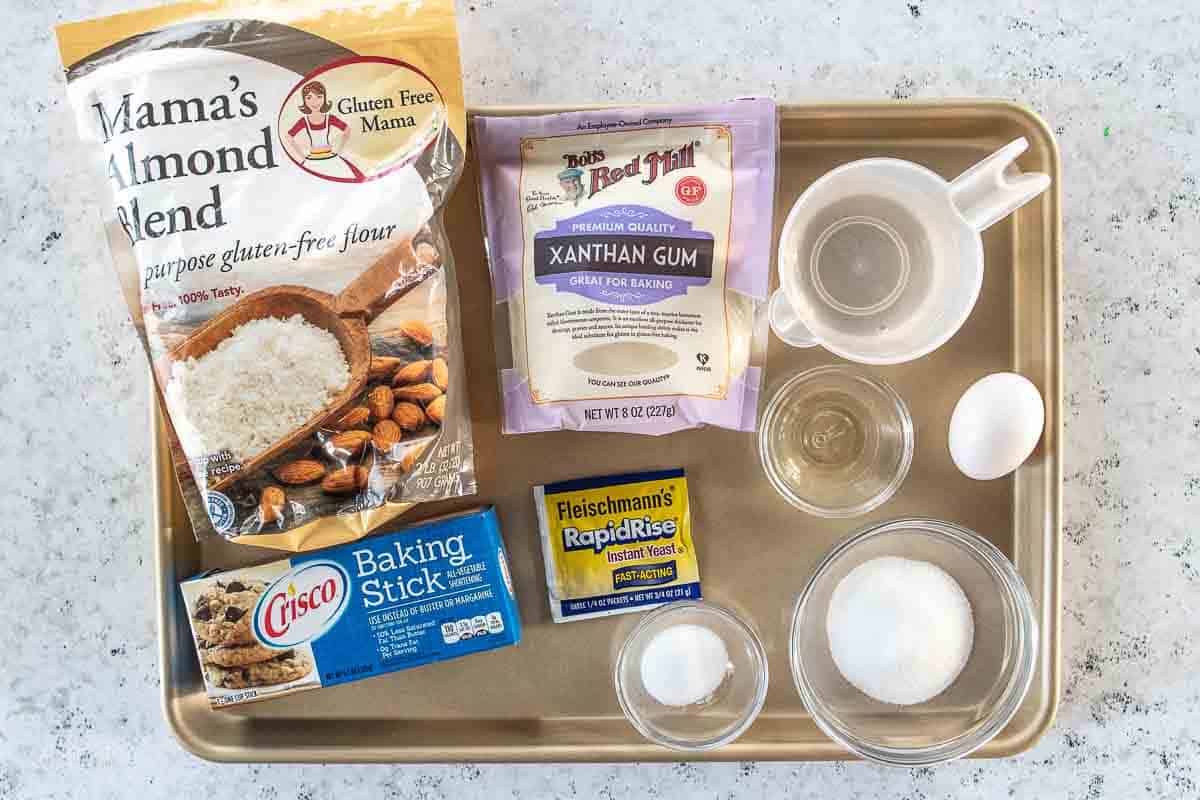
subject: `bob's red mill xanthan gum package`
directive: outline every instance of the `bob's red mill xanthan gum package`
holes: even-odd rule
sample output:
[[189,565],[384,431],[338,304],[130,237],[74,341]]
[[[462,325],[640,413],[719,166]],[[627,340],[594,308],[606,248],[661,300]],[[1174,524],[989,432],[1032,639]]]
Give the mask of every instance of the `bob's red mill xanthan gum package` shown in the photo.
[[452,0],[400,0],[378,3],[193,2],[60,26],[57,33],[78,128],[106,185],[102,214],[120,283],[149,356],[173,428],[171,453],[195,531],[282,549],[305,550],[354,539],[419,502],[475,493],[475,484],[453,262],[439,211],[462,171],[466,124]]
[[493,290],[505,433],[571,429],[663,434],[707,424],[738,430],[754,430],[767,334],[765,309],[769,282],[777,129],[774,101],[764,98],[750,98],[717,105],[614,108],[539,116],[473,117]]

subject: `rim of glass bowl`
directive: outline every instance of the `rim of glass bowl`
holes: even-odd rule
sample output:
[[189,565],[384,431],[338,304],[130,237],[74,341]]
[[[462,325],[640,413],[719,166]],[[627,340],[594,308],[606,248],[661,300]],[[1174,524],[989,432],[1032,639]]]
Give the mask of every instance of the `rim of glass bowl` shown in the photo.
[[[782,497],[795,507],[807,513],[824,518],[848,518],[865,514],[879,507],[897,492],[910,471],[915,449],[914,425],[907,405],[899,394],[890,384],[857,368],[845,365],[826,365],[805,370],[791,377],[775,391],[763,413],[758,432],[758,447],[761,463],[770,483]],[[900,417],[904,445],[900,463],[891,481],[873,496],[854,506],[822,506],[805,499],[794,492],[768,457],[768,434],[772,422],[796,384],[825,374],[841,374],[866,383],[883,393],[894,405]]]
[[[649,741],[680,751],[697,752],[712,750],[730,743],[740,737],[758,717],[764,705],[769,685],[769,673],[766,651],[761,639],[751,626],[734,613],[715,603],[691,600],[671,602],[650,612],[628,634],[619,651],[613,671],[613,679],[619,704],[627,720]],[[622,667],[629,656],[630,647],[649,626],[666,617],[687,609],[696,609],[722,617],[742,632],[750,644],[754,659],[760,667],[754,702],[741,722],[724,735],[696,742],[667,736],[649,727],[633,709],[627,697],[621,677]]]
[[[969,529],[946,521],[920,517],[907,517],[870,526],[854,534],[839,544],[819,563],[796,602],[789,634],[789,657],[794,684],[809,712],[820,729],[833,740],[865,759],[888,765],[908,767],[928,766],[964,757],[994,738],[1016,714],[1032,682],[1038,646],[1038,629],[1031,597],[1025,584],[1008,558],[990,542]],[[867,742],[834,721],[808,682],[797,642],[798,628],[807,603],[818,582],[838,559],[860,542],[895,531],[914,529],[961,545],[992,570],[1004,588],[1004,600],[1015,620],[1015,667],[1000,699],[981,725],[955,737],[926,747],[891,747]]]

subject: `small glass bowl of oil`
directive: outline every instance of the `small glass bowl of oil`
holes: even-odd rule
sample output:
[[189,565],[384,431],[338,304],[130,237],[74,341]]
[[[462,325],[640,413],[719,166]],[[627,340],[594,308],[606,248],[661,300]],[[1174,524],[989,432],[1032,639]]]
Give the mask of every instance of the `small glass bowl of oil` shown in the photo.
[[912,419],[904,401],[889,384],[854,367],[835,365],[811,369],[792,376],[777,390],[766,408],[759,429],[759,451],[765,472],[775,489],[794,506],[813,515],[830,518],[845,518],[864,514],[880,506],[898,490],[908,473],[913,456],[914,434]]

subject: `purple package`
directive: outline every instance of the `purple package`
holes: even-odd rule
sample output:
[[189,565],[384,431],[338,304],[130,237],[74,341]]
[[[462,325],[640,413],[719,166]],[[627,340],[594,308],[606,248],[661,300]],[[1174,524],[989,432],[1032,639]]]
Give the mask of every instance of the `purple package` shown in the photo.
[[710,106],[616,108],[536,116],[474,116],[473,127],[491,275],[505,434],[564,429],[662,434],[708,424],[739,430],[755,429],[765,347],[778,126],[773,100],[752,97]]

